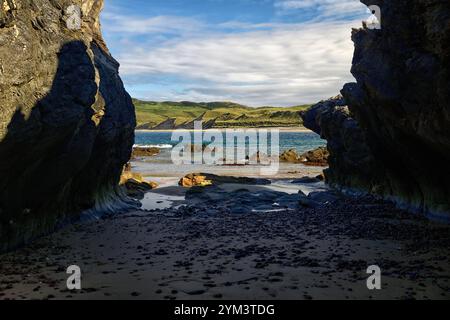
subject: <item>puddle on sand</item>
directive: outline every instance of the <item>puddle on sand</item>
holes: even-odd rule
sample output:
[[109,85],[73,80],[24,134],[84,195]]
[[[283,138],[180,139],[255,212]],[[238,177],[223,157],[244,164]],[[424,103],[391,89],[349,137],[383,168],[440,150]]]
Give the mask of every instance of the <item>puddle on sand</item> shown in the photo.
[[172,208],[176,207],[180,204],[185,201],[185,194],[186,190],[178,185],[179,178],[169,177],[159,178],[149,177],[145,177],[147,180],[155,182],[158,184],[158,188],[155,189],[146,193],[144,197],[141,201],[142,206],[141,209],[144,210],[160,210]]
[[307,183],[292,183],[292,180],[273,180],[271,185],[266,186],[272,190],[282,192],[289,194],[295,194],[301,191],[308,196],[312,192],[327,191],[331,189],[323,182]]
[[185,196],[176,196],[161,194],[154,193],[149,191],[141,201],[142,205],[142,210],[159,210],[171,208],[177,203],[185,200]]
[[[158,180],[159,186],[158,188],[147,193],[141,201],[142,205],[142,210],[162,210],[172,208],[176,208],[186,203],[185,196],[187,189],[179,187],[177,183],[178,179],[169,179],[151,179],[154,180]],[[256,193],[259,190],[268,190],[280,192],[290,195],[297,194],[300,190],[307,195],[311,192],[318,191],[324,191],[329,190],[323,182],[307,184],[293,184],[291,180],[273,180],[271,185],[253,185],[231,184],[225,184],[220,186],[220,190],[231,192],[244,188]],[[280,208],[271,208],[271,210],[283,210]]]

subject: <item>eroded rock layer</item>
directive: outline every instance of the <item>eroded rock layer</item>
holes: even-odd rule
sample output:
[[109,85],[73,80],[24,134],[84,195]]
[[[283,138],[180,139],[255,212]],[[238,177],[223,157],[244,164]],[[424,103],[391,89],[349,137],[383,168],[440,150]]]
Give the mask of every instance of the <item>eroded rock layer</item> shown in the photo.
[[[322,115],[316,118],[326,127],[318,130],[317,123],[311,127],[328,138],[331,155],[331,167],[328,173],[329,182],[338,186],[367,190],[394,200],[402,206],[438,219],[450,220],[450,134],[450,2],[446,0],[391,1],[363,0],[366,5],[377,5],[381,7],[381,30],[358,29],[353,31],[352,38],[355,44],[352,72],[358,82],[345,85],[342,92],[349,110],[344,107],[329,107],[324,117],[334,117],[338,123],[330,124]],[[351,160],[355,157],[349,154],[353,148],[362,162]],[[335,132],[322,132],[332,128]]]
[[[134,139],[135,115],[131,99],[125,90],[118,74],[119,65],[111,56],[101,36],[99,18],[104,0],[32,0],[0,0],[0,235],[0,251],[12,248],[53,229],[59,223],[78,217],[80,213],[87,210],[95,211],[107,210],[109,206],[126,205],[126,200],[117,188],[122,169],[129,159]],[[72,28],[78,24],[74,12],[67,9],[75,3],[81,10],[81,29]]]
[[352,116],[342,96],[338,96],[328,100],[320,102],[310,108],[307,112],[303,113],[304,125],[308,128],[321,135],[322,138],[327,140],[327,147],[330,154],[328,158],[329,168],[324,171],[328,183],[335,187],[342,188],[348,187],[372,192],[376,192],[383,179],[383,172],[378,166],[368,145],[363,132],[357,122]]

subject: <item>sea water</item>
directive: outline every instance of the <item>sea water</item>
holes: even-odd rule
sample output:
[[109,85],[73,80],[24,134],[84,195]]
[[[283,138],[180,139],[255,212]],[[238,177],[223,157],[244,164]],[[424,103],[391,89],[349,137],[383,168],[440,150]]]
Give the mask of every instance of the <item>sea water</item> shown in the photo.
[[[280,152],[291,149],[295,149],[300,154],[326,145],[326,141],[321,139],[320,136],[312,132],[288,132],[280,131],[279,136]],[[142,146],[157,147],[163,149],[172,149],[179,141],[171,141],[172,136],[172,132],[136,131],[135,145]],[[204,141],[205,145],[209,143],[209,141]]]
[[[196,164],[173,165],[171,158],[171,152],[178,141],[171,141],[172,132],[136,131],[135,146],[158,147],[161,151],[157,156],[135,159],[132,163],[133,170],[142,174],[148,179],[159,184],[158,188],[146,194],[145,198],[141,201],[144,209],[148,210],[169,208],[183,202],[185,190],[178,187],[178,180],[187,174],[199,172],[227,176],[252,177],[270,179],[273,184],[266,186],[260,186],[260,188],[292,194],[296,194],[300,190],[307,194],[311,191],[316,191],[324,187],[322,183],[304,186],[290,183],[293,179],[305,176],[315,176],[321,173],[324,168],[320,167],[308,167],[300,164],[280,163],[278,173],[273,176],[260,176],[261,168],[257,165],[235,166],[228,166]],[[317,134],[310,132],[287,132],[281,131],[279,135],[279,153],[293,148],[299,154],[325,145],[326,141],[322,140]],[[203,141],[206,145],[210,141]]]
[[[192,164],[174,165],[172,161],[171,154],[172,148],[180,142],[171,140],[173,132],[166,132],[136,131],[135,146],[159,147],[161,151],[159,155],[152,157],[136,159],[132,164],[135,171],[154,179],[160,177],[172,177],[175,179],[179,179],[186,174],[200,172],[221,175],[236,176],[261,177],[261,167],[257,165],[237,166],[225,166],[201,164]],[[322,140],[319,135],[311,132],[287,132],[281,131],[279,134],[279,149],[280,155],[284,150],[294,149],[300,154],[317,148],[325,145],[326,141]],[[313,176],[321,173],[324,168],[307,167],[300,164],[280,163],[279,170],[273,177],[264,177],[267,178],[293,178],[305,176]],[[208,145],[208,140],[203,142]],[[156,182],[162,182],[157,179]]]

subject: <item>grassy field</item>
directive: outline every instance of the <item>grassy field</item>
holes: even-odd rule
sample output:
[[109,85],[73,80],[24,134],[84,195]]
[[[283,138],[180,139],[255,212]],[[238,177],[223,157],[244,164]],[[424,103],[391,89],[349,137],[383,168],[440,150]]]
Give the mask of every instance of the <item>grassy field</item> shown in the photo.
[[299,112],[307,109],[310,105],[304,105],[285,108],[286,107],[267,107],[253,108],[229,102],[198,103],[188,102],[150,102],[133,99],[135,105],[138,125],[138,129],[162,129],[185,128],[192,128],[194,120],[202,120],[208,127],[215,128],[263,127],[303,127]]

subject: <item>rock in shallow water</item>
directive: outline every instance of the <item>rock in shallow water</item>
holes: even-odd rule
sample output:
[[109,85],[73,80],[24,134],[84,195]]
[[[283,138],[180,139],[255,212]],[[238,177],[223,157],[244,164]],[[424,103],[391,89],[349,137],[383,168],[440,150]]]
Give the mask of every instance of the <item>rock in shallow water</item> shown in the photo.
[[237,184],[262,185],[266,185],[271,184],[271,181],[267,179],[253,178],[243,177],[221,176],[216,175],[208,173],[193,173],[185,176],[179,181],[179,185],[185,187],[201,187],[214,185],[229,184]]
[[132,156],[133,159],[143,157],[152,157],[157,155],[160,154],[161,150],[159,148],[153,147],[133,147]]
[[295,163],[299,163],[301,162],[300,157],[295,149],[291,149],[283,152],[280,156],[280,161],[282,162]]
[[318,148],[299,155],[295,149],[285,150],[280,156],[280,161],[290,163],[300,163],[309,166],[324,166],[324,167],[328,166],[328,162],[329,152],[326,147],[320,147]]
[[[119,65],[111,56],[101,36],[99,18],[103,1],[84,0],[66,1],[32,1],[14,0],[8,10],[0,7],[0,99],[1,103],[0,130],[0,251],[12,248],[51,230],[61,221],[76,219],[81,211],[93,209],[99,211],[131,205],[117,186],[123,166],[129,159],[134,139],[135,115],[131,99],[125,90],[118,74]],[[68,30],[65,20],[64,11],[71,4],[79,5],[82,10],[82,30]]]

